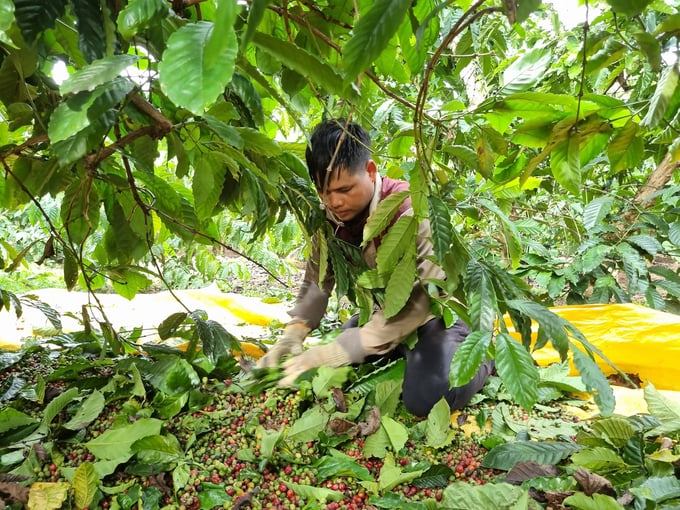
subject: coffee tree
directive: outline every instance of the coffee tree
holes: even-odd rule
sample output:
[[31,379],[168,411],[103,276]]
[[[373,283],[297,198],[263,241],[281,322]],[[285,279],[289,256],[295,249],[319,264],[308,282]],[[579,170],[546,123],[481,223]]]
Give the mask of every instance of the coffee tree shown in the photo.
[[[0,0],[0,108],[2,113],[0,207],[12,215],[29,204],[41,211],[46,234],[32,241],[63,258],[64,281],[69,290],[79,284],[92,292],[109,281],[118,292],[130,297],[150,284],[150,275],[162,276],[161,260],[170,238],[181,246],[229,246],[224,236],[225,217],[246,221],[249,239],[259,239],[292,214],[307,237],[326,226],[301,156],[311,126],[326,116],[343,116],[369,127],[375,142],[374,155],[387,175],[408,180],[416,218],[431,221],[436,257],[448,276],[445,282],[427,282],[439,312],[448,320],[461,315],[475,331],[454,361],[452,384],[468,381],[487,351],[496,357],[499,375],[520,404],[528,409],[536,400],[537,371],[529,353],[532,320],[539,322],[538,345],[551,344],[565,358],[571,350],[586,385],[606,414],[614,408],[611,390],[593,358],[602,355],[576,330],[543,307],[558,302],[604,302],[638,298],[657,308],[672,308],[680,295],[680,278],[674,269],[656,264],[660,256],[674,256],[680,243],[677,184],[672,178],[680,157],[678,72],[679,11],[672,0],[588,1],[580,6],[586,21],[567,29],[553,8],[536,0],[525,2],[488,0],[448,2],[397,0],[310,2],[155,0]],[[393,250],[390,266],[354,275],[335,263],[344,253],[330,235],[324,245],[339,282],[337,292],[367,308],[372,293],[380,293],[392,315],[402,309],[417,273],[406,249],[416,232],[407,227],[398,242],[381,244],[381,251]],[[26,247],[2,238],[0,264],[9,269],[29,253]],[[379,232],[399,204],[389,203],[377,211],[365,233],[367,239]],[[502,318],[508,313],[523,342],[512,339]],[[5,291],[1,301],[9,309],[17,297]],[[52,215],[45,204],[51,196],[59,212]]]

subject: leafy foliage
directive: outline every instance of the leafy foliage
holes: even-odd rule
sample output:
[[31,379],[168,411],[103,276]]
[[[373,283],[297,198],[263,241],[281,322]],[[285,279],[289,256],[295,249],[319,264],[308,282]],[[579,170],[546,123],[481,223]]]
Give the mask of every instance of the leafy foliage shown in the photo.
[[[564,357],[573,349],[584,382],[606,415],[614,407],[607,383],[591,358],[599,354],[581,341],[567,341],[566,328],[536,310],[550,304],[641,300],[654,308],[676,310],[680,295],[677,257],[680,240],[677,185],[679,110],[676,12],[669,0],[600,3],[585,23],[566,29],[550,6],[535,1],[435,2],[382,1],[273,3],[132,1],[94,4],[80,0],[0,2],[0,100],[3,178],[0,182],[1,219],[33,207],[39,234],[28,240],[19,235],[0,239],[0,266],[13,272],[24,260],[43,260],[33,252],[40,246],[62,266],[65,286],[93,291],[108,286],[129,298],[154,284],[171,285],[193,279],[164,273],[181,257],[202,282],[231,277],[215,254],[218,249],[244,254],[262,264],[278,259],[273,272],[287,271],[281,260],[315,237],[323,255],[321,273],[335,275],[336,294],[358,304],[365,320],[377,300],[390,318],[402,311],[415,284],[431,289],[435,311],[450,322],[461,316],[485,340],[508,312],[523,337],[522,347],[510,342],[502,328],[483,356],[496,357],[508,391],[528,409],[538,398],[527,340],[532,318],[542,317],[540,343],[549,343]],[[408,180],[414,216],[403,217],[380,239],[397,197],[371,219],[364,241],[380,240],[377,273],[365,273],[356,251],[334,239],[302,164],[306,135],[315,122],[330,115],[350,117],[372,129],[375,157],[386,175]],[[220,359],[231,335],[197,314],[187,318],[193,357],[200,339],[211,364]],[[436,262],[447,275],[442,281],[421,281],[412,250],[420,223],[431,223]],[[105,342],[123,353],[126,344],[109,324]],[[283,232],[294,217],[298,225],[278,245],[272,233]],[[1,305],[18,309],[14,295],[3,290]],[[263,238],[276,248],[254,256]],[[465,374],[479,361],[484,340]]]

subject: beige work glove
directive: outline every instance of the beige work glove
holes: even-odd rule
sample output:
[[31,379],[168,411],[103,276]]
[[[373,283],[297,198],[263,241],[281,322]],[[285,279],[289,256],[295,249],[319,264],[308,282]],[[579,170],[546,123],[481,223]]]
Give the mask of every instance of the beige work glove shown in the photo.
[[286,326],[283,334],[267,352],[263,357],[258,360],[257,364],[257,368],[269,368],[276,367],[283,356],[291,354],[294,355],[301,353],[303,341],[311,330],[307,325],[301,322],[294,322]]
[[283,363],[284,373],[284,377],[277,383],[281,386],[291,386],[300,375],[310,369],[321,366],[338,367],[350,364],[351,360],[350,355],[336,342],[311,348],[289,359]]

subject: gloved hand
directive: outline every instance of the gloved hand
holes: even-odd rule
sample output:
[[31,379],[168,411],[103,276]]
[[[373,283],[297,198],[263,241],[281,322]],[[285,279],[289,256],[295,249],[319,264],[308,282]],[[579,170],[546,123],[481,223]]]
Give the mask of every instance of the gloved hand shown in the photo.
[[285,327],[283,335],[268,351],[263,357],[258,360],[257,364],[257,368],[269,368],[276,367],[280,359],[284,356],[290,354],[296,355],[302,352],[302,345],[304,340],[310,331],[310,329],[306,324],[299,322],[289,324]]
[[347,365],[351,363],[351,359],[348,353],[337,342],[333,342],[325,345],[313,347],[285,361],[283,365],[284,369],[284,377],[278,382],[279,386],[291,386],[295,381],[299,375],[312,368],[323,366],[336,367]]

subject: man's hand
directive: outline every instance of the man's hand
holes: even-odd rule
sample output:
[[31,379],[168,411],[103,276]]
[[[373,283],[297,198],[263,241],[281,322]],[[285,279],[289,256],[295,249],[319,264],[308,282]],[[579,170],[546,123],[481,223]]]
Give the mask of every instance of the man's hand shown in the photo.
[[289,354],[296,355],[302,352],[302,345],[305,338],[311,330],[306,324],[300,322],[296,322],[286,326],[282,337],[278,339],[276,343],[272,346],[264,356],[257,361],[257,368],[269,368],[276,367],[282,357]]
[[279,386],[291,386],[301,374],[310,369],[321,366],[338,367],[350,364],[351,360],[349,355],[338,343],[334,342],[326,345],[314,347],[284,362],[283,366],[284,370],[284,376],[279,382]]

